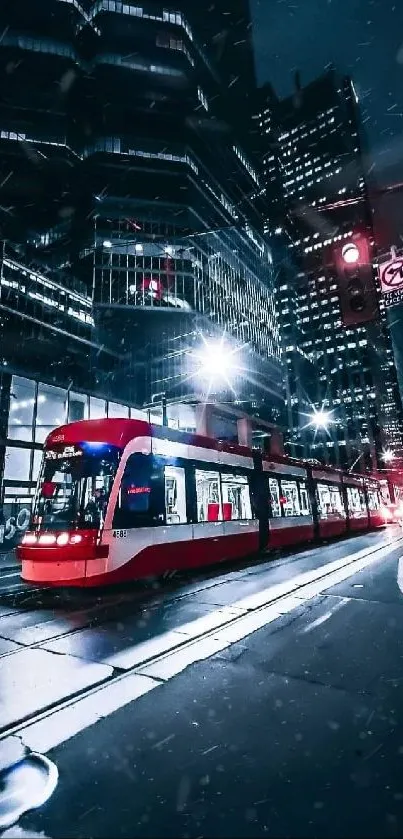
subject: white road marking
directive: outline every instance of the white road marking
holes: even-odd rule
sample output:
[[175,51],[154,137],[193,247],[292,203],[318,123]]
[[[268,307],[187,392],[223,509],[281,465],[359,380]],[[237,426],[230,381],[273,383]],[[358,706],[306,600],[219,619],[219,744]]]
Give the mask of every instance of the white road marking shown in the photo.
[[40,832],[30,831],[26,830],[18,825],[14,825],[14,826],[7,829],[0,834],[0,839],[49,839],[44,832]]
[[[311,572],[301,574],[280,586],[272,586],[259,593],[254,602],[250,597],[177,628],[158,637],[158,651],[155,658],[138,665],[131,672],[118,677],[111,683],[93,688],[81,699],[67,699],[63,706],[43,713],[30,723],[15,726],[13,733],[18,732],[24,745],[33,750],[44,754],[94,724],[164,683],[194,663],[209,658],[291,611],[330,587],[391,554],[403,541],[394,539],[379,548],[359,552]],[[193,632],[197,625],[198,638]],[[134,652],[140,645],[131,648]]]
[[[360,558],[369,559],[374,554],[378,555],[382,547],[389,550],[391,545],[396,544],[401,540],[387,540],[383,546],[382,543],[371,549],[364,549],[353,554],[334,561],[308,572],[303,572],[291,578],[291,580],[275,585],[270,588],[272,594],[271,601],[283,595],[291,592],[304,586],[314,580],[315,587],[320,578],[326,578],[334,571],[341,569],[347,569],[347,576],[351,575],[348,569],[349,564],[356,563]],[[233,608],[255,609],[267,602],[267,589],[246,597],[232,604]]]
[[310,623],[309,625],[305,627],[301,630],[300,634],[306,634],[327,622],[333,615],[348,603],[348,599],[343,599],[343,600],[335,602],[330,610]]
[[88,695],[72,704],[44,715],[43,718],[22,729],[24,744],[30,749],[35,752],[40,750],[42,754],[73,737],[102,718],[106,717],[155,688],[159,683],[148,678],[135,674],[127,674],[122,678],[110,683],[106,692],[94,691]]

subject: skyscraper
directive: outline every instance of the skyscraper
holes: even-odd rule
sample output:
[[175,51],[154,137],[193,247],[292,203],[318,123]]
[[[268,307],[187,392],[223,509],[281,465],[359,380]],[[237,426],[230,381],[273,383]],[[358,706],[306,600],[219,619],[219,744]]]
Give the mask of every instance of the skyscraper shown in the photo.
[[237,102],[238,108],[245,109],[253,100],[256,83],[252,36],[252,27],[250,7],[250,0],[208,0],[204,2],[196,3],[191,0],[184,0],[181,7],[202,38],[203,48],[207,50],[226,90],[226,96]]
[[[345,466],[382,464],[383,449],[401,450],[403,442],[402,410],[392,350],[383,304],[378,291],[372,265],[376,253],[365,172],[366,164],[356,93],[351,79],[340,77],[333,69],[303,89],[297,75],[294,95],[279,102],[270,88],[262,89],[258,120],[264,147],[265,185],[271,213],[265,228],[281,236],[288,235],[288,247],[298,268],[293,284],[283,283],[280,289],[282,318],[298,320],[301,331],[301,348],[311,360],[317,370],[317,387],[313,407],[328,412],[330,422],[328,430],[316,431],[311,450],[328,460]],[[366,276],[365,299],[356,301],[351,309],[348,289],[351,285],[342,257],[343,247],[358,244],[365,255],[360,269]],[[285,351],[290,355],[296,350],[291,343]]]
[[[0,482],[5,457],[7,492],[32,491],[42,438],[35,425],[50,427],[66,419],[125,414],[161,398],[196,401],[206,394],[206,382],[198,380],[196,359],[201,338],[224,338],[235,359],[229,380],[210,381],[210,398],[259,404],[268,419],[275,419],[282,410],[280,339],[274,300],[274,269],[270,247],[263,237],[258,202],[262,175],[248,148],[249,121],[242,118],[237,131],[235,112],[248,114],[247,91],[254,79],[247,4],[178,1],[173,7],[146,0],[141,5],[117,0],[40,0],[18,0],[0,6],[0,67],[3,75],[0,96],[0,226],[6,260],[2,259],[0,312],[2,329],[0,416]],[[25,335],[25,345],[15,341],[15,334]]]
[[[25,0],[18,0],[0,48],[6,53],[6,78],[11,91],[3,108],[3,147],[10,163],[18,156],[28,173],[23,188],[13,172],[4,186],[28,243],[30,255],[40,262],[68,272],[82,282],[95,301],[95,320],[105,342],[119,340],[124,353],[135,355],[139,403],[148,402],[156,391],[169,391],[175,399],[195,391],[195,381],[183,374],[183,361],[201,331],[226,332],[229,340],[248,346],[246,364],[252,373],[245,390],[239,377],[239,397],[266,398],[257,381],[264,381],[264,391],[278,403],[279,343],[273,295],[273,269],[269,248],[260,234],[261,220],[257,203],[261,175],[247,148],[247,120],[240,120],[242,130],[235,130],[233,90],[240,111],[248,112],[247,93],[254,83],[248,3],[180,3],[164,10],[150,0],[140,6],[115,0],[95,0],[78,7],[59,0],[46,0],[36,17]],[[113,324],[122,324],[122,312],[116,307],[125,307],[123,337]],[[46,85],[36,83],[45,73]],[[161,309],[170,311],[170,317],[161,316]],[[133,338],[142,335],[138,346]]]

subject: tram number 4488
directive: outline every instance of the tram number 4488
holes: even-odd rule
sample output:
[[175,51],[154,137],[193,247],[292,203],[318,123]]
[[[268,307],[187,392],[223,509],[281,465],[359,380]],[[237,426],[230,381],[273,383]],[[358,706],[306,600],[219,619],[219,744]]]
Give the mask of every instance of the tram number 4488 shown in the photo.
[[127,530],[114,530],[113,533],[113,537],[118,539],[127,537]]

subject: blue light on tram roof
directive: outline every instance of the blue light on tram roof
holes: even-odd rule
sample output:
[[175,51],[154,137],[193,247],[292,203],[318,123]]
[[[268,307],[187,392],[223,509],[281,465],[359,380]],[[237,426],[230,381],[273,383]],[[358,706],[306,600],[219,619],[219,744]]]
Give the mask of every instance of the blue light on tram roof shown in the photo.
[[107,443],[103,442],[90,441],[86,441],[83,445],[87,446],[85,447],[96,448],[103,447],[108,445]]
[[81,444],[84,451],[97,452],[103,449],[106,450],[110,448],[109,444],[104,442],[90,441],[86,441]]

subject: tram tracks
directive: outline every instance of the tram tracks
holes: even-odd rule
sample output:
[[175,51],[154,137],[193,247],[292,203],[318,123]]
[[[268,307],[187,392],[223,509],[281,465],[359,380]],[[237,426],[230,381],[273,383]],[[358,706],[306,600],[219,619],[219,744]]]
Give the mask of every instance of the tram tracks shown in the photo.
[[[122,667],[111,665],[109,675],[96,684],[71,694],[41,710],[0,729],[0,741],[16,735],[27,748],[44,752],[100,719],[141,696],[183,670],[189,664],[211,656],[281,616],[304,604],[330,586],[356,573],[371,564],[385,558],[403,545],[402,537],[335,561],[313,571],[305,572],[279,585],[274,585],[205,616],[158,637],[160,643],[147,648],[147,642],[136,644],[131,648],[134,652],[133,665]],[[32,644],[31,649],[39,648],[43,641]]]

